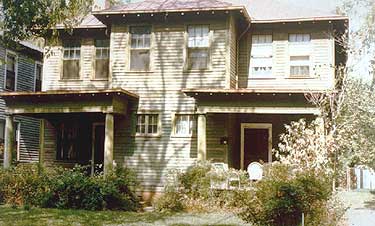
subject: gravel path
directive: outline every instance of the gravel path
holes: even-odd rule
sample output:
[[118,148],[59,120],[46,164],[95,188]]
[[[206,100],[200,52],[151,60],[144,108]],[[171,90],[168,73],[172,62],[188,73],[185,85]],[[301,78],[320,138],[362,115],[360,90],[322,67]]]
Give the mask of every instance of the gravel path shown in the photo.
[[348,226],[375,226],[375,193],[371,193],[367,191],[354,191],[350,192],[344,192],[341,194],[344,201],[346,205],[348,205],[350,209],[347,211],[346,215]]

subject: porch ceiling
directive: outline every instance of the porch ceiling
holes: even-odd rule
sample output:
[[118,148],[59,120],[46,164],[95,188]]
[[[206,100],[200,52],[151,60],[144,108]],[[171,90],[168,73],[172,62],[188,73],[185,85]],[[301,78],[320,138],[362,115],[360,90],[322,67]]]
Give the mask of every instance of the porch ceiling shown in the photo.
[[306,94],[310,93],[319,93],[324,92],[317,90],[308,92],[305,90],[270,89],[261,89],[257,90],[251,89],[186,89],[181,91],[187,95],[196,99],[197,108],[197,112],[202,114],[209,113],[243,113],[266,114],[319,114],[319,110],[306,99]]
[[5,92],[0,94],[0,98],[4,99],[6,106],[6,113],[9,114],[32,115],[66,113],[111,113],[125,115],[130,102],[139,100],[137,95],[122,89],[109,89],[107,90],[75,90],[63,91],[59,90],[57,91],[35,92]]

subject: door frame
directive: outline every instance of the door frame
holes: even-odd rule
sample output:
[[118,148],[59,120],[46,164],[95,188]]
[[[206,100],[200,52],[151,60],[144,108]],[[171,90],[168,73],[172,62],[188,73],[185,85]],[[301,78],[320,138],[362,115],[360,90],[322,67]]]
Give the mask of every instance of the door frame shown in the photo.
[[244,133],[245,129],[268,129],[268,161],[269,163],[272,162],[272,124],[270,123],[241,123],[241,153],[240,151],[241,158],[240,165],[242,170],[244,170]]
[[91,154],[92,154],[91,158],[90,162],[91,160],[91,175],[94,175],[95,171],[95,141],[96,137],[95,130],[96,126],[105,126],[105,123],[103,122],[96,122],[92,123],[92,147]]

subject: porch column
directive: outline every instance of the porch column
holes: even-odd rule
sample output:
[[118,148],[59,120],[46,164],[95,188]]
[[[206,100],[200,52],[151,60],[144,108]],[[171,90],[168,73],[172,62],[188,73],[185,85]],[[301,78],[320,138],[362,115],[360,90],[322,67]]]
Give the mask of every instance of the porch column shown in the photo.
[[4,155],[4,159],[3,166],[4,168],[8,168],[11,166],[12,158],[12,154],[14,150],[14,117],[11,115],[6,115],[5,124],[5,136]]
[[113,166],[113,161],[114,141],[114,114],[110,113],[107,113],[105,119],[105,132],[104,151],[104,174],[107,174],[112,170]]
[[198,139],[198,145],[197,143],[198,148],[197,152],[198,156],[198,160],[205,160],[207,159],[206,142],[206,116],[205,114],[201,114],[199,115],[198,116],[197,124],[198,129],[197,133]]

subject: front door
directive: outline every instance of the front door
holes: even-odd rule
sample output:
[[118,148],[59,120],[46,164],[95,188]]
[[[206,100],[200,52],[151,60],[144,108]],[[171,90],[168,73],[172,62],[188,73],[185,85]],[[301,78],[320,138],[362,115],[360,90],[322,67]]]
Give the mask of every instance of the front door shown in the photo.
[[242,124],[241,127],[241,168],[246,169],[248,165],[252,162],[262,162],[266,163],[271,161],[271,130],[272,128],[270,124]]
[[93,124],[92,149],[91,169],[91,173],[92,175],[95,173],[99,173],[103,171],[104,155],[104,145],[105,131],[105,127],[103,123],[95,123]]

